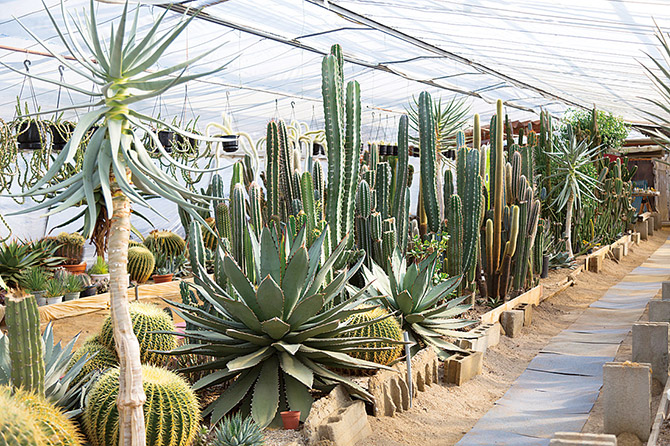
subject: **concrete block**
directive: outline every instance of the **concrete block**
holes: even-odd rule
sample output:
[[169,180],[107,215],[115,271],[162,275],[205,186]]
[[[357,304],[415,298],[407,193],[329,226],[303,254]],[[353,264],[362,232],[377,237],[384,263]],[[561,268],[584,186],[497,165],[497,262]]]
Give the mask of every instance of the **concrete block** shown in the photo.
[[657,231],[662,229],[662,225],[661,214],[658,212],[653,212],[652,215],[654,223],[654,230]]
[[599,256],[594,256],[588,257],[588,271],[599,273],[602,269],[603,261],[603,257],[598,255]]
[[500,323],[507,337],[514,337],[520,334],[521,329],[524,323],[524,312],[521,310],[509,310],[501,313],[500,319]]
[[629,241],[626,242],[621,244],[623,252],[623,255],[624,257],[629,255],[629,249],[631,242]]
[[325,423],[328,418],[353,402],[342,385],[338,385],[326,396],[315,401],[305,422],[303,431],[309,444],[314,444],[320,440],[319,427]]
[[655,231],[655,222],[653,218],[651,217],[650,216],[647,220],[648,224],[648,236],[653,236]]
[[363,440],[370,436],[372,432],[368,421],[364,402],[359,400],[341,409],[335,414],[328,418],[326,423],[319,427],[319,436],[321,440],[328,440],[332,442],[333,446],[355,446],[358,442]]
[[670,301],[670,281],[665,281],[663,282],[662,283],[662,293],[661,297],[663,301]]
[[667,383],[669,363],[669,330],[670,325],[666,322],[651,322],[647,323],[637,323],[632,326],[632,362],[647,363],[651,364],[652,373],[652,377],[657,380],[663,385]]
[[[487,341],[486,336],[482,335],[476,338],[465,338],[456,340],[454,343],[462,349],[476,351],[480,352],[485,353],[487,348]],[[471,334],[474,330],[470,332]]]
[[578,433],[576,432],[556,432],[549,444],[555,446],[617,446],[617,436],[606,434]]
[[457,345],[462,348],[468,350],[478,351],[485,353],[488,348],[496,345],[499,343],[501,327],[499,323],[493,324],[481,324],[469,333],[479,335],[479,337],[474,339],[461,339],[456,342]]
[[636,232],[639,234],[639,238],[642,240],[648,240],[648,220],[641,220],[643,221],[638,221],[636,222],[634,227]]
[[651,408],[651,372],[650,365],[630,362],[622,363],[609,362],[603,365],[603,385],[602,389],[604,432],[616,435],[627,432],[637,435],[643,442],[649,438],[652,419]]
[[637,245],[639,245],[641,240],[640,235],[638,232],[635,232],[631,234],[631,241]]
[[530,326],[532,323],[532,319],[533,309],[534,305],[528,303],[524,303],[522,304],[521,304],[514,309],[519,310],[520,310],[524,312],[524,320],[523,325],[526,326]]
[[482,373],[483,353],[478,351],[468,351],[464,353],[457,353],[453,355],[444,362],[444,378],[446,383],[461,385],[478,375]]
[[661,300],[653,299],[649,301],[649,322],[670,322],[670,300]]
[[623,244],[615,246],[611,250],[612,254],[615,260],[620,261],[621,261],[624,255],[623,253],[624,247],[623,249]]

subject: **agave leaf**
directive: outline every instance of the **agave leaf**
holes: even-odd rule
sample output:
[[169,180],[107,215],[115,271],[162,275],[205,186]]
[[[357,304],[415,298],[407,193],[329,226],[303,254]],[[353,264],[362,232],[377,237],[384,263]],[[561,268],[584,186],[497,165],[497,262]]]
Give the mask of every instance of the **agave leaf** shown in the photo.
[[247,277],[241,270],[233,258],[229,255],[225,255],[223,263],[224,272],[239,295],[249,308],[254,312],[257,317],[262,318],[263,314],[256,298],[256,292],[253,286],[249,281]]
[[305,247],[301,246],[290,259],[281,283],[281,288],[283,292],[285,299],[284,317],[288,317],[293,310],[299,298],[304,287],[308,272],[308,254]]
[[212,423],[216,423],[220,421],[222,417],[238,404],[248,393],[252,386],[258,378],[261,366],[258,366],[242,374],[220,395],[218,399],[205,409],[203,416],[211,413],[212,417]]
[[[238,371],[254,367],[275,354],[275,350],[269,347],[264,347],[248,355],[241,356],[231,361],[227,365],[227,369],[230,371]],[[228,330],[229,334],[232,330]]]
[[257,382],[254,387],[251,413],[254,420],[262,428],[267,426],[274,419],[279,403],[279,364],[276,356],[273,356],[264,362]]
[[[311,389],[311,384],[308,384],[287,372],[282,362],[282,369],[286,372],[284,375],[285,391],[288,404],[290,410],[295,410],[300,411],[300,418],[303,422],[309,414],[313,402],[313,398],[308,389]],[[307,367],[301,364],[300,365],[301,367],[313,377],[312,371]]]
[[265,336],[259,333],[258,335],[246,332],[241,330],[231,329],[227,329],[225,333],[229,336],[236,339],[247,341],[262,347],[267,348],[267,346],[271,345],[273,341]]
[[268,275],[261,282],[256,292],[256,299],[258,302],[262,316],[261,319],[281,318],[284,313],[284,308],[285,302],[283,293],[281,289],[273,279],[272,277]]
[[279,318],[276,317],[265,321],[261,323],[264,332],[274,339],[280,339],[290,331],[291,326]]
[[301,299],[293,309],[288,319],[288,322],[294,330],[301,326],[305,322],[309,320],[319,312],[325,303],[324,296],[323,294],[316,294],[311,296]]

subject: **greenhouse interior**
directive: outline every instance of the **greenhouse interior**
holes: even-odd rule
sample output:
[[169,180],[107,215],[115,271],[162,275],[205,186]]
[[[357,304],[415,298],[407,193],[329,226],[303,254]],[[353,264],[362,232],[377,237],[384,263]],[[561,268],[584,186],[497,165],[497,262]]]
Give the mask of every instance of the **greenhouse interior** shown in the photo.
[[670,445],[670,5],[666,0],[255,0],[5,0],[0,33],[0,446],[552,446]]

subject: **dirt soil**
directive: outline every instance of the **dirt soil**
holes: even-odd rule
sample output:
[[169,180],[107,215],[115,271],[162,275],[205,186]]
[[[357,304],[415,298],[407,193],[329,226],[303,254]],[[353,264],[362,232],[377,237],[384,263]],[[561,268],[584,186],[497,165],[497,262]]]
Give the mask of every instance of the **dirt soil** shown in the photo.
[[[534,310],[532,326],[523,328],[521,337],[513,338],[502,336],[499,345],[488,350],[484,358],[483,374],[459,387],[454,385],[434,385],[426,392],[420,392],[411,409],[394,417],[368,417],[374,434],[357,446],[441,446],[454,445],[494,404],[507,390],[549,340],[571,324],[584,310],[633,269],[642,263],[669,237],[670,231],[659,231],[646,242],[631,247],[630,254],[619,263],[609,258],[604,261],[603,273],[583,272],[577,276],[573,286],[543,302]],[[546,294],[558,288],[560,283],[567,275],[567,271],[556,271],[544,280]],[[597,430],[597,422],[595,417],[586,424]],[[630,351],[625,359],[630,359]],[[597,404],[594,411],[598,411]]]

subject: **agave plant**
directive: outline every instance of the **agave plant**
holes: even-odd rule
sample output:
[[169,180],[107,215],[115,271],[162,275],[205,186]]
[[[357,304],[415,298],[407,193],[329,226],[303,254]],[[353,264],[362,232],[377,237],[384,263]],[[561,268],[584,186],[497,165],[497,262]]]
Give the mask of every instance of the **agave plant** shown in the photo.
[[[363,347],[366,343],[383,342],[394,347],[399,341],[382,338],[366,338],[344,337],[346,333],[379,321],[385,317],[357,324],[345,322],[350,315],[370,310],[364,305],[363,291],[340,303],[334,302],[352,276],[360,268],[363,258],[349,270],[336,273],[330,284],[324,281],[347,244],[346,237],[321,266],[321,257],[326,231],[307,250],[305,226],[294,239],[287,229],[277,230],[265,227],[258,242],[251,230],[251,241],[256,279],[252,283],[231,256],[224,252],[222,262],[228,285],[221,287],[209,277],[197,256],[191,256],[199,285],[193,285],[200,297],[212,306],[211,312],[189,305],[172,302],[177,312],[195,330],[186,330],[184,335],[196,342],[176,348],[172,354],[198,354],[212,357],[211,361],[185,371],[213,370],[211,374],[193,384],[197,390],[228,382],[232,383],[205,411],[215,423],[238,405],[244,413],[249,413],[259,426],[264,427],[277,418],[279,410],[300,410],[302,420],[308,415],[313,400],[310,389],[326,389],[339,382],[363,399],[371,400],[372,396],[358,384],[337,374],[333,369],[379,369],[381,365],[350,357],[348,352],[377,351],[385,348]],[[200,232],[193,227],[189,232],[190,244],[202,245]]]
[[251,418],[243,418],[239,412],[231,416],[224,418],[220,425],[215,431],[214,436],[213,446],[263,446],[265,443],[263,434],[261,430]]
[[[64,346],[59,342],[55,344],[52,325],[50,322],[42,335],[44,350],[45,381],[44,385],[46,398],[53,403],[66,411],[65,415],[70,419],[82,412],[82,393],[88,383],[88,377],[75,384],[73,384],[75,378],[93,356],[83,355],[68,371],[68,367],[73,355],[73,348],[78,338],[79,334]],[[11,366],[8,338],[0,332],[0,385],[11,385]]]
[[560,191],[554,200],[551,206],[557,206],[557,212],[566,209],[565,232],[567,250],[570,259],[574,257],[572,246],[572,216],[574,207],[579,208],[583,197],[598,201],[593,191],[598,190],[600,186],[598,180],[585,173],[586,168],[600,151],[600,146],[590,148],[590,142],[585,139],[578,143],[571,126],[566,124],[565,138],[559,138],[554,146],[554,151],[547,153],[555,167],[551,169],[555,172],[548,177]]
[[400,250],[396,247],[389,261],[388,275],[382,267],[373,262],[371,270],[364,266],[363,273],[365,278],[391,312],[396,312],[400,318],[403,329],[414,343],[411,350],[413,355],[420,347],[432,346],[440,358],[445,359],[461,349],[444,338],[471,338],[476,336],[457,330],[473,325],[476,321],[455,318],[472,307],[463,303],[467,296],[449,298],[457,289],[462,276],[451,277],[433,287],[432,282],[437,262],[437,254],[435,253],[418,263],[412,263],[409,268]]
[[[666,35],[657,24],[656,36],[661,46],[660,51],[661,57],[656,58],[648,54],[648,56],[653,63],[651,68],[645,65],[643,67],[654,85],[660,97],[658,99],[646,98],[647,101],[659,109],[653,112],[646,109],[642,110],[660,129],[653,132],[654,136],[666,147],[670,147],[670,35]],[[656,71],[661,71],[658,75]]]
[[[82,202],[86,204],[83,233],[87,237],[95,235],[95,242],[107,236],[107,231],[93,233],[95,228],[108,228],[111,309],[114,331],[120,339],[114,339],[120,359],[119,423],[120,427],[119,445],[145,445],[143,405],[146,398],[143,389],[139,345],[132,331],[127,295],[128,282],[127,259],[131,199],[153,209],[141,192],[157,195],[177,204],[195,220],[207,226],[197,211],[207,208],[202,196],[191,192],[156,166],[142,140],[147,135],[161,154],[163,163],[171,163],[175,168],[198,171],[175,160],[165,149],[151,126],[167,128],[188,138],[218,141],[214,138],[203,138],[132,109],[133,104],[160,95],[173,87],[222,69],[186,75],[185,71],[190,65],[212,53],[217,47],[199,56],[176,65],[148,72],[195,16],[186,13],[165,31],[159,31],[169,10],[157,18],[145,36],[138,35],[137,26],[141,8],[136,8],[134,17],[129,18],[127,1],[108,41],[98,34],[104,23],[97,23],[94,0],[90,0],[89,11],[82,14],[66,14],[64,4],[61,0],[62,25],[55,19],[46,5],[45,10],[61,43],[69,53],[69,57],[63,56],[60,50],[53,49],[19,21],[25,30],[47,51],[64,66],[98,86],[100,93],[28,73],[31,77],[90,96],[93,102],[45,112],[50,113],[79,108],[93,108],[80,118],[69,140],[46,173],[34,186],[23,192],[20,196],[47,196],[43,202],[24,212],[50,208],[49,214],[65,211]],[[83,152],[82,170],[62,179],[59,174],[72,164],[84,136],[92,132]],[[20,71],[1,62],[9,70]]]
[[8,286],[16,286],[20,284],[23,275],[26,270],[37,267],[56,267],[64,258],[54,256],[58,246],[44,240],[25,242],[22,243],[14,240],[8,243],[7,242],[0,244],[0,276]]

